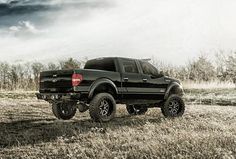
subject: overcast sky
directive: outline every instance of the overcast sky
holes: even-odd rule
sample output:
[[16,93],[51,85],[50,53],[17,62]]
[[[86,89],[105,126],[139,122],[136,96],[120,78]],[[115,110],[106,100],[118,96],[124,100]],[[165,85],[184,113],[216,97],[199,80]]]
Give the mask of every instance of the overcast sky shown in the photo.
[[212,57],[215,52],[220,49],[225,50],[236,50],[236,0],[142,0],[13,0],[0,0],[0,61],[10,61],[8,62],[33,60],[46,61],[57,60],[71,56],[79,59],[84,57],[93,58],[104,56],[117,56],[141,58],[146,58],[153,57],[178,65],[187,61],[201,54],[208,53],[207,57]]

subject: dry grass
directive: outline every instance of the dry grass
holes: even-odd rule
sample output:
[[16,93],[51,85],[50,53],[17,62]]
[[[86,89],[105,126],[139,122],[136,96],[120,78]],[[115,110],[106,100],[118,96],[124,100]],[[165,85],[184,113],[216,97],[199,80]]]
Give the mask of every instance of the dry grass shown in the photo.
[[197,104],[214,105],[220,105],[227,106],[231,105],[232,106],[236,106],[236,89],[186,89],[185,92],[186,93],[184,99],[190,104]]
[[236,158],[236,107],[228,107],[193,105],[188,105],[184,117],[175,119],[165,119],[161,114],[159,109],[150,109],[146,115],[138,116],[129,116],[124,108],[120,106],[117,113],[117,118],[108,123],[101,124],[92,122],[87,112],[83,114],[78,113],[74,119],[69,121],[60,121],[55,119],[48,104],[34,99],[0,99],[0,158]]
[[236,85],[234,83],[230,82],[222,82],[218,81],[202,82],[204,81],[200,82],[186,81],[184,81],[183,84],[184,88],[187,89],[235,89],[236,87]]
[[10,99],[8,98],[13,99],[30,99],[35,98],[35,95],[36,91],[24,91],[20,90],[14,91],[6,91],[0,90],[0,99]]

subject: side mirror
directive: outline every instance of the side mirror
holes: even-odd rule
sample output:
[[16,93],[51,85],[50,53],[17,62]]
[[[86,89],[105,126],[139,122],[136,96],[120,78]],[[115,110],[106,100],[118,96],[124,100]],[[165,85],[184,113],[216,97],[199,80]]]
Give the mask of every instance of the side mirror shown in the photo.
[[156,75],[154,76],[153,74],[151,78],[160,78],[164,76],[164,73],[165,72],[161,71]]
[[160,73],[161,74],[155,75],[150,75],[151,78],[154,79],[163,77],[164,75]]
[[160,71],[160,75],[164,76],[164,72],[162,71]]
[[153,79],[158,78],[158,76],[150,75],[150,78]]

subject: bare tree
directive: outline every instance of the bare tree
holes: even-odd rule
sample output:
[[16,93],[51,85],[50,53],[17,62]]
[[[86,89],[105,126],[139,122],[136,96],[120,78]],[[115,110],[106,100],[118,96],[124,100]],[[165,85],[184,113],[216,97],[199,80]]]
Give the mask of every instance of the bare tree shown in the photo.
[[33,73],[35,86],[36,86],[36,89],[38,89],[39,80],[40,74],[40,72],[44,70],[44,68],[45,68],[43,64],[39,62],[36,62],[31,65]]
[[50,62],[49,64],[48,62],[47,69],[48,70],[59,70],[60,69],[60,65],[58,65],[54,63]]
[[216,72],[215,68],[211,62],[204,56],[200,56],[196,61],[193,61],[193,63],[190,63],[190,75],[189,79],[191,80],[198,81],[210,81],[215,79],[216,77]]
[[227,53],[222,50],[220,50],[216,55],[217,72],[218,78],[222,81],[231,81],[235,83],[236,85],[236,52],[230,51],[232,52]]
[[10,84],[9,83],[10,66],[8,63],[4,62],[0,64],[1,71],[0,69],[1,80],[0,83],[1,81],[1,89],[8,89]]
[[235,52],[231,54],[230,54],[227,59],[227,66],[226,64],[227,68],[227,71],[228,73],[231,77],[233,82],[236,84],[236,52]]
[[78,60],[72,58],[68,58],[70,59],[64,61],[60,61],[61,70],[62,69],[73,69],[80,68],[81,64]]

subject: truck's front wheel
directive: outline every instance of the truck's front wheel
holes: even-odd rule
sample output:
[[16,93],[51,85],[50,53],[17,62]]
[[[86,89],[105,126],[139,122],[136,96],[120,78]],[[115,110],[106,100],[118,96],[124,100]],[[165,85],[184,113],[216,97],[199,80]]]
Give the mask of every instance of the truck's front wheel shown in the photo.
[[69,120],[69,119],[73,118],[76,113],[76,104],[78,103],[74,102],[62,102],[58,103],[53,103],[52,106],[52,111],[55,116],[59,119],[65,120]]
[[161,110],[164,116],[167,117],[179,117],[183,115],[185,110],[185,104],[182,98],[177,95],[171,95],[165,102],[163,106],[162,105]]
[[116,111],[116,104],[115,100],[112,95],[111,95],[107,93],[99,93],[91,100],[89,108],[89,112],[92,119],[97,122],[105,122],[109,121],[114,118]]

